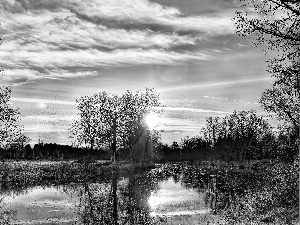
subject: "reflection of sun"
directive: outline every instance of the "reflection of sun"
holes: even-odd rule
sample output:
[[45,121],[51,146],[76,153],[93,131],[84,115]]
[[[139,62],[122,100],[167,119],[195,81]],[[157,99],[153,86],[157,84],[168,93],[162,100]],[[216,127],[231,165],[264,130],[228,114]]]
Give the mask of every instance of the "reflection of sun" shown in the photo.
[[159,124],[161,122],[161,118],[156,114],[152,112],[148,114],[145,117],[145,121],[147,125],[151,130],[155,128],[155,126]]
[[151,209],[156,208],[156,206],[163,204],[169,201],[168,198],[164,197],[159,194],[158,195],[153,193],[152,193],[148,200],[148,203]]
[[46,108],[46,104],[43,102],[39,102],[38,105],[38,107],[42,109]]
[[161,203],[161,199],[159,197],[152,194],[149,198],[148,201],[149,206],[152,208],[154,208]]

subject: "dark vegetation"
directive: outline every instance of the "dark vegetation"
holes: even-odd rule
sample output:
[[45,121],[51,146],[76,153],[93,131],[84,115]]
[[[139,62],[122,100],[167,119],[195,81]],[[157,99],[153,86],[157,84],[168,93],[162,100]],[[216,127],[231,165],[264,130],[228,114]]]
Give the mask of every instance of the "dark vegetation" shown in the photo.
[[35,144],[33,148],[28,144],[23,147],[16,147],[18,148],[11,147],[7,149],[0,149],[0,156],[2,159],[29,160],[63,160],[76,159],[80,159],[88,157],[92,157],[96,159],[107,160],[111,159],[111,154],[109,151],[101,150],[93,150],[89,148],[79,147],[74,147],[67,145],[54,144],[50,143],[46,143],[40,142],[41,143]]

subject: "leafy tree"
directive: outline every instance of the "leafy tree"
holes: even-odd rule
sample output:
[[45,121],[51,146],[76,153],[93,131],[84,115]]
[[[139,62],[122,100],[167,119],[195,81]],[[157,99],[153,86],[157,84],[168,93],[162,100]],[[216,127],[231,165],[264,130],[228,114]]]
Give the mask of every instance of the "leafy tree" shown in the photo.
[[19,125],[20,121],[20,114],[18,110],[13,108],[11,104],[11,96],[12,90],[11,86],[2,86],[4,87],[0,87],[0,148],[8,149],[9,148],[13,146],[19,150],[23,147],[24,143],[28,142],[29,140],[23,133],[23,127]]
[[[20,114],[18,110],[13,108],[11,104],[11,96],[12,90],[11,86],[2,86],[0,89],[0,147],[5,149],[14,147],[13,148],[18,151],[23,149],[25,143],[30,139],[23,134],[23,127],[19,125],[20,119]],[[2,66],[0,66],[0,74],[4,77]],[[0,46],[2,43],[2,37],[0,37]]]
[[284,123],[283,125],[279,126],[279,129],[277,139],[276,153],[275,157],[280,160],[291,162],[291,161],[295,160],[296,157],[298,152],[297,145],[298,131],[296,127],[292,126],[288,123]]
[[[279,56],[269,60],[268,71],[273,74],[276,80],[271,89],[268,89],[264,92],[260,101],[266,111],[276,113],[277,117],[292,124],[293,126],[298,127],[298,135],[300,140],[300,118],[299,114],[300,110],[300,71],[299,73],[300,63],[300,2],[296,0],[240,0],[240,2],[244,2],[245,12],[240,11],[236,13],[235,21],[237,29],[237,33],[243,36],[251,34],[256,34],[257,39],[255,44],[266,44],[269,50],[277,50]],[[300,151],[300,143],[299,145],[299,153]]]
[[181,141],[180,145],[183,151],[190,151],[195,149],[198,150],[206,148],[207,143],[205,142],[206,141],[199,136],[191,137],[186,136],[188,137],[183,138]]
[[218,117],[209,117],[207,118],[206,119],[206,128],[203,130],[204,138],[209,145],[212,146],[214,145],[221,134],[221,130],[220,130],[222,127],[220,122],[220,118]]
[[300,108],[300,62],[292,66],[286,67],[283,66],[274,68],[274,76],[277,80],[273,83],[273,87],[264,91],[260,100],[260,102],[265,110],[268,112],[275,113],[279,119],[283,120],[292,124],[296,127],[300,127],[300,114],[299,116]]
[[271,131],[271,128],[269,124],[263,117],[259,116],[253,111],[234,111],[231,115],[224,117],[222,120],[218,117],[214,118],[210,117],[207,119],[206,128],[202,129],[202,134],[206,141],[211,147],[218,148],[223,151],[225,155],[229,158],[238,158],[243,161],[246,158],[253,157],[253,153],[257,148],[259,142],[263,136]]
[[144,90],[140,90],[136,92],[127,91],[121,96],[113,95],[103,92],[89,96],[82,97],[78,100],[76,100],[79,113],[78,112],[79,119],[74,121],[71,127],[71,131],[76,138],[79,144],[89,144],[91,148],[95,147],[109,147],[113,152],[114,157],[118,148],[128,149],[132,150],[134,145],[135,145],[147,128],[144,120],[145,116],[151,112],[154,112],[160,114],[162,112],[155,107],[160,107],[159,96],[154,89],[147,88]]
[[[98,147],[107,140],[107,134],[103,134],[108,130],[103,127],[104,125],[99,117],[100,111],[106,109],[105,104],[113,99],[113,98],[110,99],[107,93],[104,92],[100,95],[88,96],[84,96],[76,100],[77,106],[79,119],[74,121],[71,126],[71,130],[77,141],[79,145],[85,144],[85,145],[89,144],[92,151],[95,146]],[[98,104],[96,101],[101,102],[102,100],[102,104]]]

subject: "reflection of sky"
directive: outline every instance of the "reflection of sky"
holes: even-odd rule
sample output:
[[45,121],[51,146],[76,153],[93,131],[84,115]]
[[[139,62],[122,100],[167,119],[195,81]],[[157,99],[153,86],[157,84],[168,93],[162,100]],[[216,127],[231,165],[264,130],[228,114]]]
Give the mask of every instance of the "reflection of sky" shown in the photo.
[[176,184],[172,178],[167,179],[169,180],[164,181],[159,184],[159,189],[155,192],[152,193],[148,201],[151,211],[151,215],[181,215],[200,214],[209,212],[209,210],[204,204],[204,194],[200,194],[195,191],[197,190],[191,189],[187,189],[179,182]]
[[65,223],[69,222],[76,221],[76,200],[69,195],[53,187],[35,187],[27,190],[23,193],[14,194],[4,197],[3,202],[6,208],[16,211],[15,220],[16,218],[16,223],[42,224],[55,223]]
[[75,205],[71,203],[71,197],[67,194],[60,191],[56,188],[46,187],[33,187],[35,188],[28,189],[25,193],[21,194],[22,195],[12,193],[11,195],[5,197],[4,199],[4,203],[7,204],[28,204],[26,205],[35,204],[40,204],[59,205],[66,206],[70,207]]
[[[262,91],[269,86],[271,81],[265,71],[265,59],[260,48],[255,48],[251,43],[252,39],[242,39],[235,34],[232,18],[236,9],[240,7],[235,0],[216,0],[212,3],[208,0],[199,1],[193,0],[178,1],[164,0],[93,0],[89,1],[61,0],[35,1],[31,0],[15,1],[4,0],[0,7],[3,13],[0,14],[3,43],[0,47],[0,63],[5,69],[6,76],[1,78],[1,84],[12,83],[14,87],[13,102],[20,109],[26,133],[35,142],[40,138],[46,142],[71,143],[67,130],[76,113],[75,99],[83,95],[89,95],[102,91],[119,94],[128,89],[133,90],[153,87],[161,93],[161,102],[168,107],[164,117],[168,123],[162,137],[165,142],[178,141],[184,135],[192,136],[199,133],[199,127],[203,126],[207,115],[222,116],[226,115],[213,112],[231,112],[235,109],[242,110],[254,109],[263,112],[257,103]],[[178,107],[184,108],[179,112]]]
[[[82,193],[84,193],[81,185],[74,184],[70,186],[50,187],[38,187],[30,188],[23,192],[13,192],[9,195],[5,195],[3,201],[5,207],[16,211],[16,219],[20,222],[36,223],[45,224],[51,222],[55,223],[73,221],[77,220],[78,206],[80,206],[79,201],[84,199]],[[158,183],[157,191],[152,193],[148,201],[150,208],[150,212],[152,216],[161,215],[196,215],[208,213],[209,209],[204,206],[204,194],[199,194],[195,189],[187,189],[179,182],[175,183],[173,179],[169,178],[170,179]],[[89,188],[93,191],[93,196],[97,196],[99,194],[109,196],[110,190],[110,185],[102,183],[90,183]],[[128,186],[129,178],[123,178],[118,183],[118,188],[122,189]]]

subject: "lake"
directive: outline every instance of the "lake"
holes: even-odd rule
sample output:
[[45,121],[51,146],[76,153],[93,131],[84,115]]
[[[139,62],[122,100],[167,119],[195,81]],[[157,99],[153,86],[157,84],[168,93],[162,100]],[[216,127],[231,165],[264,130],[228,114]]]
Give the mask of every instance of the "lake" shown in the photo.
[[164,172],[162,168],[156,168],[145,172],[129,174],[121,177],[116,176],[109,180],[104,182],[94,183],[89,182],[76,184],[72,183],[54,186],[53,185],[37,186],[19,190],[8,190],[0,194],[2,208],[2,212],[9,209],[11,213],[6,216],[13,220],[13,224],[202,224],[219,218],[212,214],[206,200],[206,187],[200,181],[199,184],[191,183],[189,177],[192,174],[184,174],[181,172]]

